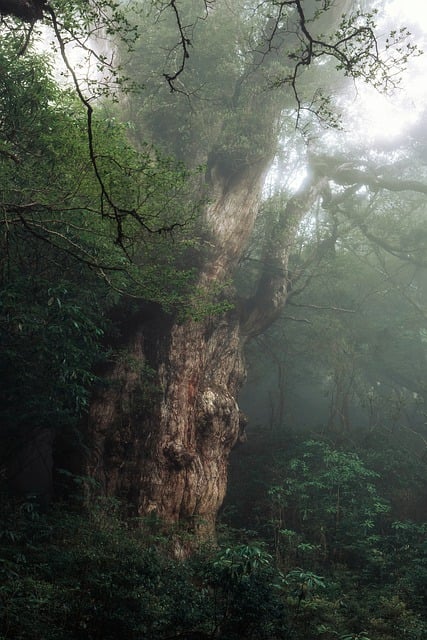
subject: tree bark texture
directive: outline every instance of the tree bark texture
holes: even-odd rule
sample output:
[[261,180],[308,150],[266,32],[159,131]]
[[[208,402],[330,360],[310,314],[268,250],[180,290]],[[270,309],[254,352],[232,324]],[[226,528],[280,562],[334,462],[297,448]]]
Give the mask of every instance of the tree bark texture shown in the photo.
[[[168,523],[185,523],[201,537],[213,535],[216,515],[226,493],[228,454],[239,439],[244,437],[244,419],[235,400],[245,378],[243,350],[245,341],[255,332],[255,316],[257,332],[275,319],[286,298],[286,288],[283,265],[287,262],[287,241],[285,249],[274,254],[276,262],[282,261],[281,277],[262,278],[263,293],[258,295],[261,307],[255,314],[256,299],[249,304],[237,305],[230,312],[196,321],[190,319],[180,323],[168,318],[160,311],[142,312],[127,329],[126,357],[112,364],[108,373],[106,386],[94,395],[90,410],[87,473],[98,481],[106,494],[122,497],[132,505],[136,513],[142,516],[153,513]],[[231,180],[218,179],[213,186],[214,197],[206,210],[205,222],[209,231],[210,253],[200,273],[200,283],[204,286],[228,282],[247,243],[258,209],[266,167],[266,163],[250,167]],[[285,216],[293,212],[293,224],[287,227],[294,234],[296,221],[304,214],[318,192],[311,183],[289,202]],[[267,296],[274,302],[266,307]]]
[[[218,316],[210,316],[200,321],[188,320],[178,322],[168,318],[158,309],[150,313],[142,311],[127,330],[126,357],[112,364],[107,375],[106,386],[95,394],[90,408],[87,473],[98,481],[106,494],[123,497],[131,503],[139,515],[154,513],[167,523],[185,522],[202,535],[212,535],[216,515],[223,499],[226,487],[228,455],[243,432],[243,420],[235,398],[245,378],[240,318],[237,309]],[[201,286],[225,283],[232,273],[249,237],[258,208],[266,165],[253,166],[231,180],[218,179],[213,186],[213,198],[205,213],[205,220],[209,234],[209,254],[199,276]]]

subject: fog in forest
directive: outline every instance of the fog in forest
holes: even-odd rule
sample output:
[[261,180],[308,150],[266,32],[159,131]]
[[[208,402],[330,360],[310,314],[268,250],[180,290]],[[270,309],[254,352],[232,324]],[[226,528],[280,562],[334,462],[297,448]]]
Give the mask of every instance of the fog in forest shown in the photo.
[[[420,246],[415,246],[414,218],[410,224],[406,210],[421,221],[424,216],[423,195],[417,205],[410,193],[403,191],[392,202],[377,192],[372,199],[361,173],[379,170],[387,180],[398,180],[404,175],[423,176],[426,139],[426,114],[425,61],[422,56],[412,58],[397,87],[385,93],[351,80],[338,86],[334,97],[341,118],[339,130],[318,130],[308,133],[307,155],[302,152],[304,132],[294,132],[289,150],[289,138],[282,141],[287,160],[277,160],[267,181],[267,196],[272,197],[282,189],[290,191],[300,188],[309,171],[310,153],[336,159],[344,171],[355,171],[353,191],[355,196],[343,218],[331,217],[319,208],[303,219],[299,229],[293,258],[298,267],[298,288],[294,302],[291,297],[280,321],[249,348],[249,377],[240,397],[240,403],[256,433],[259,428],[315,431],[330,426],[373,428],[386,422],[393,428],[415,428],[425,435],[425,392],[421,391],[426,375],[423,299],[426,284],[426,272],[420,258],[425,249],[420,235]],[[422,48],[426,45],[427,13],[423,7],[397,1],[385,3],[379,15],[380,28],[388,32],[396,19],[410,28]],[[356,206],[361,213],[381,217],[380,246],[375,246],[375,236],[362,238],[351,221],[349,209]],[[350,286],[342,288],[343,277]],[[408,223],[412,229],[408,238]]]
[[0,0],[0,640],[423,640],[427,639],[427,90],[426,82],[427,4],[420,0]]

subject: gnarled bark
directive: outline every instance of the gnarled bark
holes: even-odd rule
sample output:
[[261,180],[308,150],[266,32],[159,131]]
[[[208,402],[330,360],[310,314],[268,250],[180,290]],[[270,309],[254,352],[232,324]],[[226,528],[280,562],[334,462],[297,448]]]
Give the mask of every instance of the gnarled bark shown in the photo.
[[[322,181],[314,178],[289,202],[282,216],[293,221],[287,227],[288,239],[275,237],[276,251],[270,245],[270,258],[274,259],[277,270],[268,269],[262,276],[257,294],[253,300],[219,316],[207,317],[201,321],[187,320],[181,323],[166,318],[159,310],[151,316],[143,313],[134,320],[126,347],[129,353],[127,360],[113,364],[108,374],[109,384],[94,397],[90,412],[88,473],[99,481],[107,494],[121,496],[131,503],[139,516],[154,512],[167,523],[185,522],[200,535],[213,535],[216,515],[222,503],[226,489],[228,456],[232,448],[243,435],[244,423],[236,398],[245,378],[243,347],[247,339],[273,322],[286,300],[286,268],[290,239],[298,223],[318,194]],[[266,163],[248,168],[228,181],[217,180],[213,189],[214,198],[206,210],[205,221],[210,233],[211,253],[199,276],[203,286],[227,282],[247,244],[258,208]],[[149,390],[143,372],[153,371]]]
[[[202,535],[212,535],[216,515],[225,494],[228,455],[243,431],[244,421],[235,398],[245,378],[240,315],[237,308],[220,316],[207,317],[201,321],[187,320],[180,322],[167,318],[159,309],[151,315],[142,311],[127,331],[127,359],[112,364],[107,375],[108,384],[96,393],[91,404],[88,433],[90,454],[87,463],[87,473],[98,480],[106,494],[120,496],[129,501],[139,515],[155,513],[167,523],[185,522]],[[266,165],[260,163],[229,179],[218,178],[213,186],[213,198],[205,213],[205,222],[210,234],[210,253],[200,273],[199,282],[205,287],[227,281],[247,243],[258,208]],[[151,375],[147,389],[147,370]]]

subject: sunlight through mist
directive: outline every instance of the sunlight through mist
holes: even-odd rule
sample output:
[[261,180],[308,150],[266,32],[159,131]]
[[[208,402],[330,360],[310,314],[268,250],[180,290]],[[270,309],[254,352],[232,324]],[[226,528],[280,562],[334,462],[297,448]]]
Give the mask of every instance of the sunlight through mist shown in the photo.
[[[386,96],[369,87],[359,88],[357,95],[349,107],[348,117],[351,119],[362,120],[363,134],[372,139],[392,139],[404,134],[407,129],[414,124],[420,115],[424,111],[427,100],[427,87],[425,82],[426,62],[425,55],[412,57],[408,62],[407,69],[402,75],[400,86],[393,91],[392,95]],[[380,13],[379,22],[384,24],[384,29],[389,30],[403,26],[407,27],[412,34],[411,39],[422,50],[426,49],[427,33],[427,2],[423,0],[393,0],[384,4],[384,10]],[[362,118],[358,118],[360,111],[364,112]]]

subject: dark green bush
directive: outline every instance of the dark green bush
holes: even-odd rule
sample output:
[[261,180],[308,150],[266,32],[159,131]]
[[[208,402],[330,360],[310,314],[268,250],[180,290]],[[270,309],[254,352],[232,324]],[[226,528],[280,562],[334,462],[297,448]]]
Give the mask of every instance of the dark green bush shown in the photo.
[[174,559],[166,538],[152,533],[153,527],[121,521],[116,503],[95,503],[90,513],[72,512],[70,508],[58,507],[46,514],[40,514],[32,503],[2,505],[2,526],[0,534],[1,579],[0,594],[0,639],[5,640],[102,640],[124,639],[131,640],[173,638],[215,637],[231,640],[242,637],[271,639],[282,637],[287,624],[280,586],[280,575],[276,572],[268,555],[260,549],[248,547],[229,548],[222,552],[206,550],[186,561]]

